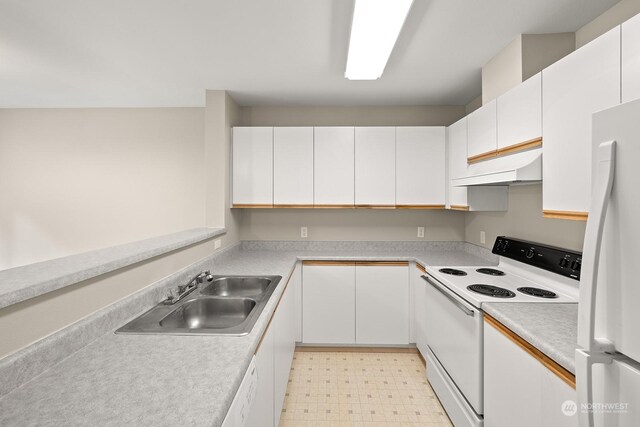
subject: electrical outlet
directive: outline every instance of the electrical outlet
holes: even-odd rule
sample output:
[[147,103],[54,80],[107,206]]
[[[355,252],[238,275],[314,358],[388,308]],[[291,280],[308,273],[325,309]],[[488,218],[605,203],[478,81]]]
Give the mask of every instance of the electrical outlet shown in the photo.
[[216,239],[214,242],[214,250],[217,249],[219,249],[221,246],[221,239]]
[[417,237],[420,238],[424,238],[425,236],[425,228],[423,227],[418,227],[417,230]]
[[486,242],[486,238],[485,231],[480,231],[480,242],[481,244],[485,244]]
[[307,238],[308,236],[308,231],[307,227],[301,227],[300,230],[300,237],[303,238]]

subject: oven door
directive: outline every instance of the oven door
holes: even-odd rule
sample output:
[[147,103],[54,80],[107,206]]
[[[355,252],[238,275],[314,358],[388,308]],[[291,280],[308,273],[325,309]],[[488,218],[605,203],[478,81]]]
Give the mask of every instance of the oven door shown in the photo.
[[425,331],[427,344],[449,377],[478,415],[483,414],[483,400],[482,396],[483,378],[483,353],[482,312],[464,300],[436,279],[428,274],[421,277],[425,280],[426,292],[426,320]]

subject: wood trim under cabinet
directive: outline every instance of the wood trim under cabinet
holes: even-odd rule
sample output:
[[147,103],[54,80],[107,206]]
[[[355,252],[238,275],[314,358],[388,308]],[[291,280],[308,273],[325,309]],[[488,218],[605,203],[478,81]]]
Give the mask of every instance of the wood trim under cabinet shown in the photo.
[[450,205],[450,210],[463,211],[469,211],[470,209],[468,205]]
[[425,210],[430,210],[445,209],[446,206],[443,204],[434,204],[430,205],[396,205],[395,208],[398,209],[406,209]]
[[235,208],[252,208],[257,209],[271,208],[275,207],[271,204],[234,204],[230,207]]
[[351,266],[355,266],[355,261],[337,260],[306,260],[301,262],[303,266],[344,266],[346,265]]
[[423,273],[427,274],[426,273],[426,271],[425,267],[418,263],[416,263],[416,268]]
[[500,156],[511,154],[518,152],[524,151],[542,146],[542,137],[537,137],[539,138],[534,138],[526,141],[501,148],[497,150],[497,155]]
[[484,312],[484,321],[489,324],[497,330],[503,335],[515,344],[540,362],[544,366],[575,390],[576,384],[575,375],[573,374],[533,346],[528,342],[512,331],[497,320]]
[[301,205],[295,204],[275,204],[274,203],[273,208],[282,209],[309,209],[314,208],[314,204],[299,204]]
[[311,344],[308,345],[296,345],[295,352],[341,352],[348,353],[352,352],[359,353],[400,353],[419,354],[417,347],[375,347],[335,346],[318,346]]
[[319,209],[337,209],[348,208],[352,209],[356,206],[352,204],[322,204],[318,205],[314,204],[312,208]]
[[356,266],[408,266],[408,261],[357,261],[355,262]]
[[497,150],[493,150],[491,151],[472,156],[467,158],[467,164],[471,164],[496,157],[498,152]]
[[588,217],[588,212],[570,211],[545,210],[543,211],[543,217],[545,218],[562,219],[578,221],[587,221]]
[[373,205],[363,204],[353,205],[357,209],[394,209],[397,207],[394,205]]

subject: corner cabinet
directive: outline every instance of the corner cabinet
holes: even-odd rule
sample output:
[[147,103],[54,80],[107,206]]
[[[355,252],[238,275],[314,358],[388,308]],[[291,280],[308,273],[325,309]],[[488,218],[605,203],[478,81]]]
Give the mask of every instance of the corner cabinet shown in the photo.
[[634,17],[623,23],[621,27],[622,35],[622,102],[626,102],[640,98],[640,13]]
[[452,180],[465,175],[467,168],[467,120],[466,116],[448,127],[446,136],[447,142],[447,160],[448,170],[447,185],[448,189],[447,200],[447,208],[455,210],[460,210],[464,211],[469,210],[467,199],[467,187],[456,187],[452,185]]
[[621,30],[618,26],[545,69],[542,73],[543,85],[543,211],[544,217],[580,220],[586,220],[590,202],[592,158],[592,114],[596,112],[619,104],[621,95]]
[[516,425],[522,427],[578,427],[578,417],[570,405],[577,401],[574,376],[541,353],[494,319],[485,314],[484,333],[484,426],[489,427],[510,427]]
[[232,193],[233,207],[271,207],[273,203],[273,127],[234,127],[233,131],[232,154]]
[[394,208],[396,203],[395,185],[396,175],[395,162],[396,152],[395,139],[396,127],[355,127],[355,205],[362,207]]
[[445,127],[397,127],[396,132],[396,208],[415,209],[444,209],[445,205],[446,172],[445,139]]

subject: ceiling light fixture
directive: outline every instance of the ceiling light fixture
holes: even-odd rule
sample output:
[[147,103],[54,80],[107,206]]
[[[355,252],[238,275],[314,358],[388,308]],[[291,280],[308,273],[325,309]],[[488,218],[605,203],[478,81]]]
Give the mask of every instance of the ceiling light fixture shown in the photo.
[[414,0],[356,0],[354,10],[345,77],[351,80],[374,80],[381,77],[412,4]]

